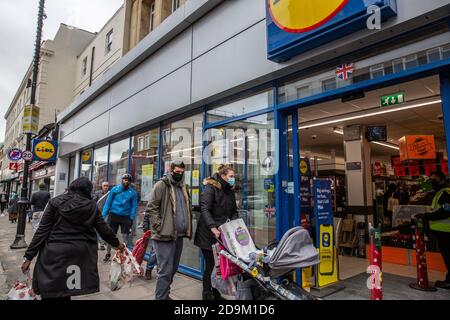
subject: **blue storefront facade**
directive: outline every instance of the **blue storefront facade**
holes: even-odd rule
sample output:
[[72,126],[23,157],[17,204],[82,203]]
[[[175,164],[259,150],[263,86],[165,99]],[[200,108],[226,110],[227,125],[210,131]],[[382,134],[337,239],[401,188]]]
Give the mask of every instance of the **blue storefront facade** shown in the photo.
[[[270,5],[279,2],[241,1],[211,5],[209,0],[195,8],[189,6],[184,13],[190,24],[165,45],[170,47],[159,55],[148,51],[154,44],[151,37],[133,52],[123,58],[124,62],[111,72],[112,77],[93,87],[58,118],[61,128],[61,144],[56,176],[57,191],[62,192],[73,179],[80,176],[88,176],[97,188],[106,180],[113,185],[118,183],[121,173],[132,173],[139,198],[139,217],[135,226],[135,239],[141,234],[140,224],[150,188],[166,171],[172,160],[181,158],[186,164],[188,173],[184,180],[190,187],[195,214],[194,229],[199,216],[199,199],[203,186],[202,180],[215,172],[217,165],[224,162],[233,164],[238,172],[237,200],[240,214],[246,221],[257,245],[263,246],[280,239],[287,230],[304,222],[308,204],[302,204],[302,170],[297,170],[307,158],[316,177],[321,177],[320,161],[324,162],[323,176],[338,173],[344,177],[345,214],[355,215],[355,220],[373,223],[377,212],[375,201],[377,185],[372,173],[374,161],[382,163],[386,158],[381,149],[364,150],[372,148],[362,136],[356,144],[328,138],[329,130],[339,131],[351,126],[385,125],[390,131],[391,123],[382,123],[381,115],[398,116],[392,125],[392,140],[387,141],[394,153],[399,152],[394,142],[402,135],[435,134],[439,151],[444,155],[436,168],[448,173],[448,156],[450,133],[450,4],[437,0],[431,12],[408,8],[408,15],[404,15],[406,1],[335,1],[337,7],[328,14],[318,15],[318,21],[300,21],[296,15],[286,20],[294,26],[283,31],[283,11],[271,12]],[[148,71],[161,68],[152,64],[152,60],[175,58],[186,40],[190,57],[158,80],[152,80],[136,90],[127,91],[150,78]],[[187,238],[180,271],[196,278],[201,278],[204,265],[199,251]],[[199,37],[212,36],[208,28],[226,20],[234,37],[219,32],[217,43],[205,45],[203,52],[196,43],[195,31]],[[383,110],[379,105],[379,97],[405,91],[406,101]],[[367,30],[366,22],[373,15],[367,11],[372,4],[380,7],[381,30]],[[413,109],[421,118],[415,129],[402,124]],[[425,126],[428,107],[439,116],[439,122]],[[337,67],[342,65],[353,68],[342,79],[336,74]],[[236,12],[252,9],[256,11],[255,21],[240,22],[253,19]],[[348,162],[361,164],[358,172],[347,167]],[[235,14],[239,21],[234,28],[228,20]],[[404,184],[414,184],[414,179],[404,178]],[[197,11],[196,22],[188,13]],[[265,65],[253,64],[252,60],[263,61]],[[210,85],[212,92],[203,88]],[[320,109],[320,114],[311,114]]]

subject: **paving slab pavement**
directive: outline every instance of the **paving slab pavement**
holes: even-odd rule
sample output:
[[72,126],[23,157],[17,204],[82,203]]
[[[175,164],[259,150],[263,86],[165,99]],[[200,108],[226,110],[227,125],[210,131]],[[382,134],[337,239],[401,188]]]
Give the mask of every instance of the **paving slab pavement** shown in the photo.
[[[116,291],[111,291],[109,287],[109,275],[110,263],[103,263],[102,260],[106,251],[99,251],[99,257],[98,268],[100,279],[100,292],[93,294],[84,296],[74,297],[73,300],[154,300],[155,295],[156,277],[155,271],[153,271],[153,279],[148,281],[141,277],[135,277],[131,283]],[[20,266],[21,266],[25,249],[19,250],[11,250],[10,247],[15,237],[17,224],[11,224],[8,220],[8,216],[0,217],[0,300],[6,298],[11,286],[21,274]],[[171,292],[174,300],[200,300],[202,296],[201,291],[201,281],[177,273],[175,277]],[[31,225],[27,223],[26,230],[26,242],[30,243],[32,238],[31,229]],[[34,264],[30,267],[33,268]]]

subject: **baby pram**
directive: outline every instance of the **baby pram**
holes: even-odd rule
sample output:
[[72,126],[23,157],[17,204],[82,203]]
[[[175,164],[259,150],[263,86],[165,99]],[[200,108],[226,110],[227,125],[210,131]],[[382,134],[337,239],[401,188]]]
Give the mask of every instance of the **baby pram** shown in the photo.
[[234,263],[244,271],[252,281],[254,281],[266,294],[261,296],[267,299],[274,297],[281,300],[316,300],[316,298],[295,283],[291,276],[294,270],[298,268],[310,267],[319,263],[319,255],[309,235],[308,231],[300,227],[296,227],[287,232],[275,248],[271,248],[273,245],[266,248],[261,251],[251,255],[251,261],[249,262],[232,254],[226,248],[219,253]]

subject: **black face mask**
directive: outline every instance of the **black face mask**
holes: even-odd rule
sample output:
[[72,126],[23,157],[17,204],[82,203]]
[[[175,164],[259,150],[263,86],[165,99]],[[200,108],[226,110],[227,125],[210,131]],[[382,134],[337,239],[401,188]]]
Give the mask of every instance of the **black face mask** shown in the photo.
[[175,182],[180,182],[183,178],[184,174],[179,173],[175,172],[172,172],[172,176]]

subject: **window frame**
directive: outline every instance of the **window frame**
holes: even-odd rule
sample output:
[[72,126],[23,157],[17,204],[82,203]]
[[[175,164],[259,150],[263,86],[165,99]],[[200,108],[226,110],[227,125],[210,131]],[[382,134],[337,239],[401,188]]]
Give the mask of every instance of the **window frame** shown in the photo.
[[106,54],[110,53],[112,49],[113,39],[114,29],[112,29],[106,34],[105,45],[105,54]]
[[[370,78],[373,79],[380,77],[384,77],[386,74],[386,72],[384,64],[383,63],[381,64],[374,65],[369,67]],[[380,72],[383,74],[381,76],[375,77],[374,74]]]
[[144,150],[144,137],[142,136],[140,137],[138,137],[138,147],[137,145],[138,152],[140,152]]
[[155,18],[156,12],[155,8],[156,8],[155,2],[157,1],[152,1],[149,8],[150,15],[149,20],[149,32],[152,32],[154,30],[155,26]]
[[82,61],[82,77],[84,77],[87,73],[87,69],[88,57],[86,56]]
[[180,0],[172,0],[172,13],[174,13],[180,6]]
[[[322,93],[328,92],[334,90],[338,88],[338,82],[336,78],[337,77],[328,77],[330,78],[325,78],[321,80],[321,85]],[[334,89],[326,90],[325,89],[325,82],[327,82],[328,81],[334,81],[335,87]]]

